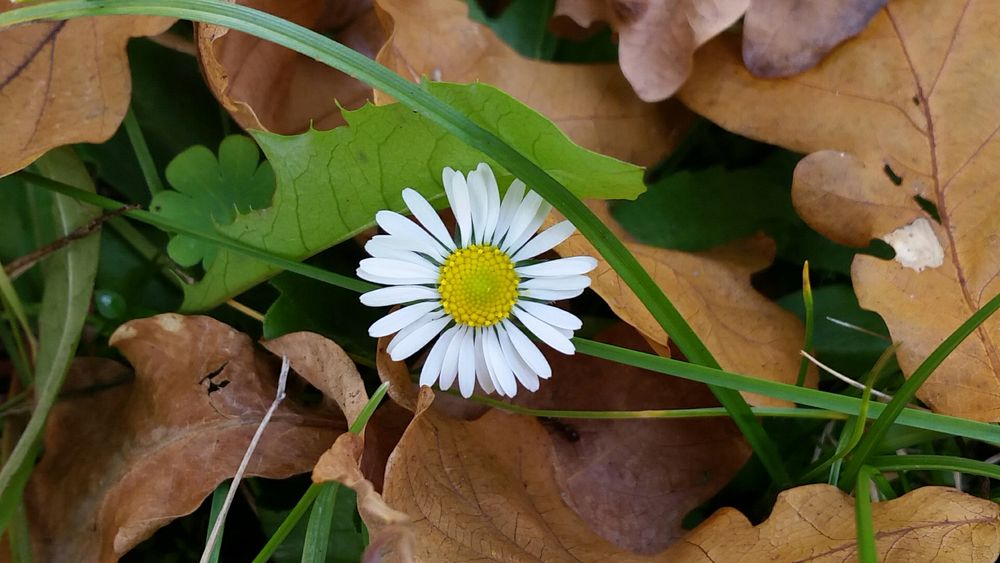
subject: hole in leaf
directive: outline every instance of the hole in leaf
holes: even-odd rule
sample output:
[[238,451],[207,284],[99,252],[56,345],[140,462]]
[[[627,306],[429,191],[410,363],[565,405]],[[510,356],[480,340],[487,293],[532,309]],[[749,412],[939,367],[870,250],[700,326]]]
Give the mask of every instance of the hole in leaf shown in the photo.
[[939,224],[941,223],[940,215],[936,205],[929,200],[918,195],[913,198],[925,213],[926,213]]
[[920,104],[920,100],[918,96],[916,95],[915,95],[911,98],[914,105],[919,106]]
[[895,173],[891,167],[887,164],[885,164],[883,170],[892,183],[897,186],[901,185],[903,181],[903,178]]

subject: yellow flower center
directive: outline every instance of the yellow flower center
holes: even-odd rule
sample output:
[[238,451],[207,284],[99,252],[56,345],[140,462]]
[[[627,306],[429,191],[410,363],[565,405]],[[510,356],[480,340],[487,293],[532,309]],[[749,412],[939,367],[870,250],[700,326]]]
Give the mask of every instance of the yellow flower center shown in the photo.
[[517,290],[519,278],[514,269],[514,264],[508,255],[495,246],[483,244],[458,249],[449,255],[441,268],[438,286],[442,299],[443,308],[457,323],[474,327],[487,327],[498,323],[509,316],[518,296]]

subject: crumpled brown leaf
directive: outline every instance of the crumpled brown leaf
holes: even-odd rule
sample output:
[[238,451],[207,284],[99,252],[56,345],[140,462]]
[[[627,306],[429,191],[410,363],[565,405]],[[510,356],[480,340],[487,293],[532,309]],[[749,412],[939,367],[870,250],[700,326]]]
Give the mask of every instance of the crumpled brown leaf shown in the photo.
[[[0,30],[0,171],[0,177],[18,171],[52,148],[71,143],[105,141],[115,133],[130,103],[131,83],[125,48],[128,38],[162,33],[172,24],[173,19],[141,16],[76,18],[68,21],[36,23]],[[13,9],[18,5],[0,1],[0,13]]]
[[[1000,37],[995,30],[1000,7],[992,3],[942,3],[928,0],[894,3],[883,9],[861,35],[837,49],[817,68],[781,81],[754,79],[740,64],[739,46],[728,37],[700,49],[696,73],[679,95],[694,109],[731,131],[809,154],[796,168],[792,197],[797,210],[808,223],[834,241],[865,246],[871,238],[881,238],[895,246],[897,259],[887,261],[864,255],[856,256],[851,273],[861,306],[881,313],[899,347],[896,355],[905,374],[911,373],[939,343],[1000,290],[1000,246],[993,218],[1000,216],[1000,201],[991,182],[997,176],[1000,76],[982,62],[984,54],[1000,51]],[[935,411],[987,421],[1000,421],[1000,317],[993,316],[951,354],[917,393]],[[922,200],[934,205],[941,220],[923,209]]]
[[361,455],[365,450],[365,440],[359,435],[348,433],[341,435],[330,449],[321,456],[313,471],[312,478],[317,483],[336,481],[348,486],[356,492],[359,513],[371,532],[370,542],[364,557],[365,561],[380,560],[382,552],[393,553],[398,561],[413,561],[413,531],[409,516],[390,507],[363,474],[360,468]]
[[[755,528],[739,511],[728,508],[720,510],[665,553],[668,560],[682,563],[732,561],[849,561],[858,558],[853,499],[835,487],[817,483],[788,490],[780,494],[769,518]],[[896,499],[872,504],[872,513],[879,561],[898,562],[954,561],[992,563],[1000,553],[1000,509],[995,503],[944,487],[923,487]]]
[[[763,236],[735,242],[709,251],[689,253],[659,248],[638,243],[625,232],[609,214],[607,202],[594,201],[587,204],[629,249],[671,300],[681,314],[703,341],[725,370],[792,384],[797,376],[803,333],[801,322],[793,315],[754,290],[750,282],[751,274],[764,268],[773,260],[775,249],[773,241]],[[615,314],[638,330],[653,343],[668,346],[667,335],[631,290],[582,235],[576,233],[555,249],[562,256],[589,255],[598,259],[598,267],[591,273],[592,289],[605,300]],[[760,406],[788,405],[783,401],[753,394],[744,394],[750,403]],[[556,212],[547,222],[562,220]]]
[[[246,129],[261,129],[283,134],[302,133],[311,126],[323,130],[345,124],[337,103],[348,109],[357,109],[370,99],[372,90],[365,84],[310,58],[264,40],[219,26],[199,24],[197,28],[197,47],[203,72],[211,90],[239,124]],[[335,40],[372,57],[384,41],[370,0],[237,0],[239,4],[258,9],[332,36]]]
[[[613,420],[555,419],[542,420],[552,439],[553,472],[564,499],[593,530],[619,547],[646,554],[658,553],[685,534],[680,522],[689,511],[713,496],[737,473],[751,453],[734,423],[724,418]],[[553,369],[553,378],[543,382],[536,393],[520,393],[514,402],[527,407],[572,410],[630,410],[692,408],[719,405],[709,390],[701,384],[579,354],[568,356],[546,349],[546,354]],[[642,351],[651,351],[641,336],[626,323],[619,323],[597,335],[595,340]]]
[[[32,475],[26,494],[37,561],[113,561],[175,518],[195,510],[219,483],[233,476],[258,425],[275,396],[278,369],[274,360],[255,353],[250,338],[211,318],[167,314],[126,323],[110,339],[136,369],[135,380],[107,387],[108,381],[128,372],[123,366],[109,360],[79,361],[67,382],[68,396],[55,406],[46,429],[45,454]],[[310,470],[322,453],[347,426],[337,413],[326,408],[304,406],[290,396],[281,404],[264,433],[248,467],[247,475],[281,478]]]
[[622,71],[640,98],[651,102],[663,100],[673,95],[692,72],[694,50],[736,22],[747,9],[751,0],[557,0],[555,14],[567,16],[583,27],[589,27],[596,21],[608,22],[619,35],[619,60]]
[[[649,104],[639,101],[615,64],[567,64],[544,62],[524,58],[508,46],[488,28],[468,19],[466,3],[454,0],[375,0],[389,38],[376,59],[413,82],[423,78],[453,82],[472,82],[478,80],[499,87],[549,118],[576,143],[589,149],[640,165],[653,165],[672,149],[692,122],[690,114],[675,101],[659,104]],[[376,102],[382,104],[392,100],[380,92],[376,92]]]
[[743,24],[743,60],[750,72],[759,77],[781,77],[794,75],[814,66],[830,51],[839,44],[861,32],[875,14],[886,4],[887,0],[852,0],[831,2],[826,0],[751,0]]

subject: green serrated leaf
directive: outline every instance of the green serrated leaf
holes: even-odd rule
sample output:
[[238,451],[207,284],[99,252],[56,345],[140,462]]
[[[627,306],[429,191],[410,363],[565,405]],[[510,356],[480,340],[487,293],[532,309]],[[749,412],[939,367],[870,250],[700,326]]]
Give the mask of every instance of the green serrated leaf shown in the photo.
[[[504,189],[513,178],[480,151],[474,150],[422,116],[398,104],[344,111],[348,126],[328,131],[311,131],[294,137],[254,131],[255,137],[274,167],[278,183],[271,207],[237,216],[231,225],[214,225],[224,235],[292,259],[303,259],[373,226],[375,213],[381,209],[403,210],[401,189],[411,186],[437,204],[442,203],[441,170],[446,166],[468,171],[484,160],[492,165]],[[431,92],[524,153],[581,198],[634,198],[644,190],[641,168],[577,147],[550,121],[500,90],[484,84],[431,83],[426,86]],[[269,265],[220,249],[199,283],[185,287],[184,311],[207,309],[279,272]]]
[[[173,190],[160,193],[153,198],[151,205],[153,211],[191,227],[209,229],[231,225],[238,215],[269,207],[275,187],[274,173],[269,163],[260,161],[260,152],[256,144],[249,137],[234,135],[223,139],[217,156],[204,146],[194,146],[181,153],[167,166],[166,177]],[[203,261],[206,268],[210,268],[217,248],[181,234],[171,238],[167,248],[171,258],[183,266],[193,266]]]

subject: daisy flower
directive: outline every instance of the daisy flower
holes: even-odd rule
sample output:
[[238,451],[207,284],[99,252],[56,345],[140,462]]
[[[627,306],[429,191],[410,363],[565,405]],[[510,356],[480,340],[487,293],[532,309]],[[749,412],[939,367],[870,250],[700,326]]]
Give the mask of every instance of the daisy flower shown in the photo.
[[376,222],[387,234],[374,236],[364,247],[372,257],[362,260],[356,274],[363,279],[387,286],[361,295],[361,302],[369,306],[404,306],[373,323],[368,332],[373,338],[396,334],[387,346],[390,357],[397,361],[409,358],[437,337],[426,358],[419,377],[420,385],[438,384],[445,391],[457,381],[462,396],[470,398],[477,383],[483,391],[513,397],[519,385],[533,392],[552,372],[547,360],[526,332],[564,354],[573,354],[572,333],[583,325],[577,317],[547,302],[575,297],[591,284],[587,273],[596,268],[596,259],[584,255],[540,262],[536,258],[567,239],[575,230],[568,220],[536,233],[552,208],[519,180],[514,180],[502,200],[493,171],[483,162],[467,176],[445,167],[442,182],[457,223],[457,234],[450,233],[432,206],[416,191],[407,187],[401,195],[417,222],[386,209],[376,214]]

